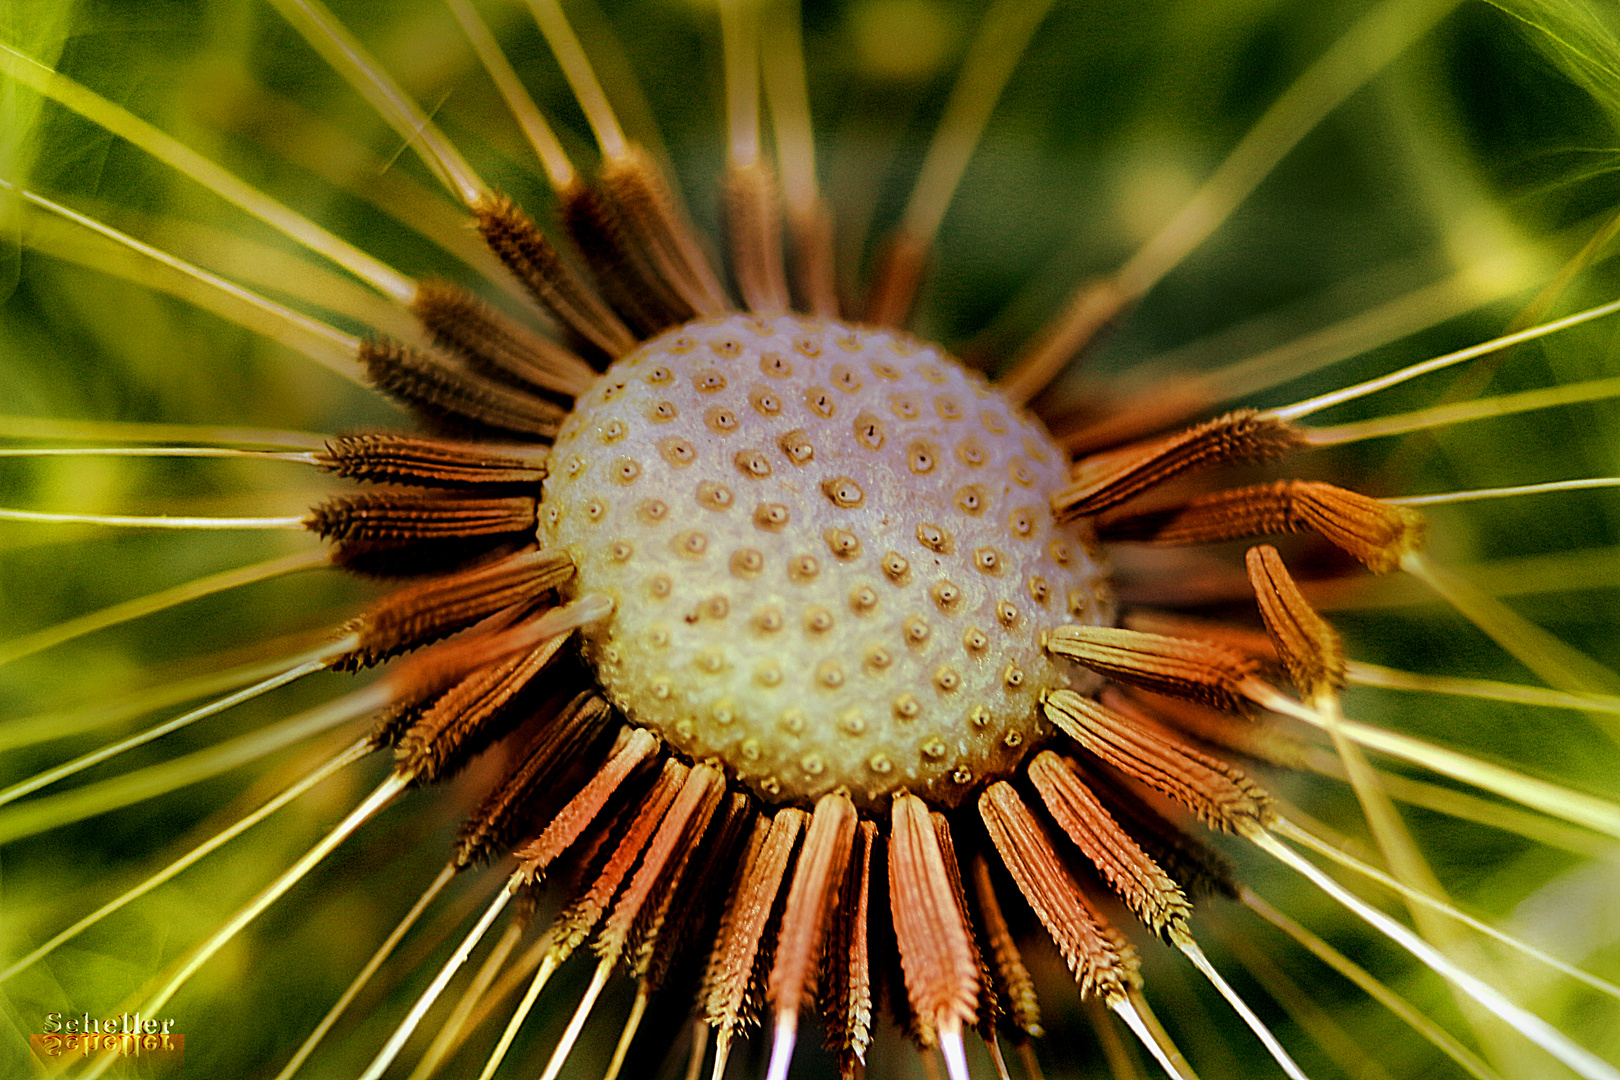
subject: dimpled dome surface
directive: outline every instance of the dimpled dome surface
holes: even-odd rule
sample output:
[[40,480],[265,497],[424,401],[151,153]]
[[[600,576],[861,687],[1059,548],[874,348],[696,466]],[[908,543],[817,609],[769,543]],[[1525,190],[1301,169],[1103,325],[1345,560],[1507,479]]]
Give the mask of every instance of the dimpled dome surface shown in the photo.
[[614,616],[588,630],[585,649],[610,697],[631,718],[698,760],[716,758],[770,803],[802,803],[840,786],[867,806],[902,788],[952,806],[985,781],[1007,775],[1046,731],[1037,706],[1040,692],[1085,677],[1042,653],[1041,632],[1062,622],[1107,623],[1114,617],[1105,570],[1081,528],[1054,524],[1047,498],[1067,480],[1066,457],[1038,424],[949,356],[898,332],[790,316],[767,319],[738,315],[689,323],[656,338],[613,364],[576,406],[554,446],[542,510],[542,539],[569,552],[577,564],[576,592],[606,594],[616,602]]

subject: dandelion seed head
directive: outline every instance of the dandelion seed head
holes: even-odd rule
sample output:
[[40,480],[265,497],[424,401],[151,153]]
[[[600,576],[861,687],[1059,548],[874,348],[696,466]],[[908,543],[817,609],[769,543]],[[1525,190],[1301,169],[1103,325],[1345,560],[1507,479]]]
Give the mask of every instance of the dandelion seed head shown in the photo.
[[616,615],[590,632],[586,649],[606,690],[627,715],[699,760],[715,755],[768,802],[803,802],[840,787],[868,806],[903,788],[954,806],[981,780],[1008,776],[1045,734],[1035,705],[1041,693],[1070,683],[1038,640],[1045,628],[1073,619],[1100,624],[1114,617],[1105,569],[1086,525],[1056,525],[1048,500],[1067,480],[1065,457],[1040,425],[947,355],[904,334],[816,319],[727,316],[677,327],[616,362],[578,403],[554,446],[541,517],[544,543],[568,551],[579,569],[572,589],[613,596]]

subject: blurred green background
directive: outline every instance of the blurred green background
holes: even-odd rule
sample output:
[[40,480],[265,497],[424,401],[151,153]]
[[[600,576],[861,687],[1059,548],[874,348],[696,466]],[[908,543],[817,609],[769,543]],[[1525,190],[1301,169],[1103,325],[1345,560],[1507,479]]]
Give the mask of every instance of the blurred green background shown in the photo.
[[[1457,283],[1421,331],[1245,401],[1276,405],[1498,334],[1620,207],[1620,70],[1612,5],[1521,0],[1509,9],[1466,2],[1324,121],[1046,404],[1059,413],[1115,375],[1210,368],[1273,348],[1444,279]],[[1097,0],[1055,4],[1016,70],[946,218],[914,325],[920,334],[994,360],[1011,355],[1077,284],[1115,269],[1177,209],[1261,113],[1373,5],[1253,0]],[[0,39],[73,77],[407,274],[480,284],[474,269],[381,209],[395,204],[452,235],[461,227],[427,171],[267,5],[233,0],[12,0],[0,14]],[[0,437],[22,446],[20,417],[263,427],[321,433],[406,424],[405,415],[284,348],[142,284],[139,262],[0,194]],[[271,1076],[438,867],[476,778],[393,808],[203,970],[169,1009],[188,1036],[186,1076]],[[290,655],[352,612],[375,585],[316,570],[214,597],[0,666],[0,783],[18,779],[154,720],[107,713],[143,690],[220,667]],[[822,185],[838,216],[841,283],[854,296],[884,231],[896,221],[983,6],[967,0],[862,0],[804,6],[804,32]],[[357,333],[355,286],[255,220],[76,116],[0,78],[0,176]],[[381,777],[381,761],[352,770],[0,989],[0,1073],[48,1010],[114,1010],[293,859]],[[344,741],[331,739],[132,807],[15,841],[0,849],[0,956],[13,958],[267,797]],[[1432,513],[1434,555],[1610,668],[1620,665],[1620,501],[1600,490],[1444,508]],[[629,130],[672,166],[700,231],[717,238],[723,89],[716,12],[703,0],[570,0],[567,6]],[[1443,882],[1469,906],[1596,972],[1620,974],[1615,846],[1580,835],[1540,844],[1414,808],[1408,819]],[[314,546],[298,534],[146,532],[0,523],[0,642],[203,575]],[[1388,495],[1527,483],[1620,472],[1615,405],[1600,401],[1301,458],[1297,471]],[[328,486],[289,463],[0,458],[0,506],[106,513],[298,514]],[[441,3],[342,3],[331,6],[450,134],[483,176],[544,220],[550,199],[520,136]],[[1347,710],[1597,794],[1620,794],[1613,736],[1578,713],[1360,690]],[[1335,616],[1355,658],[1420,671],[1531,682],[1533,676],[1411,582],[1351,591]],[[1210,953],[1235,970],[1227,933],[1268,955],[1392,1077],[1461,1075],[1453,1064],[1354,989],[1235,908],[1210,913]],[[1257,1044],[1166,950],[1144,944],[1151,996],[1205,1080],[1275,1073]],[[1371,966],[1416,1004],[1471,1041],[1448,991],[1317,897],[1227,844],[1261,893]],[[405,944],[416,970],[388,992],[364,996],[304,1075],[354,1076],[449,948],[447,920]],[[1612,320],[1514,350],[1471,394],[1493,394],[1620,374]],[[594,159],[588,130],[521,3],[479,5],[578,162]],[[1616,1004],[1491,952],[1493,977],[1598,1052],[1620,1057]],[[321,675],[86,774],[63,789],[204,747],[344,692],[348,677]],[[1051,950],[1035,948],[1050,1016],[1042,1060],[1051,1076],[1107,1075]],[[1329,825],[1365,837],[1349,789],[1318,777],[1266,776],[1278,791]],[[523,1038],[514,1075],[537,1070],[578,995],[577,972],[555,984]],[[1548,312],[1560,315],[1614,297],[1617,274],[1602,246]],[[1334,422],[1422,407],[1464,376],[1441,375],[1339,411]],[[1342,1074],[1241,972],[1234,976],[1314,1077]],[[567,1074],[599,1075],[628,998],[609,996]],[[916,1074],[915,1058],[888,1045],[870,1075]],[[640,1067],[679,1076],[680,1063],[649,1052]],[[488,886],[458,882],[463,907]],[[0,837],[24,818],[0,808]]]

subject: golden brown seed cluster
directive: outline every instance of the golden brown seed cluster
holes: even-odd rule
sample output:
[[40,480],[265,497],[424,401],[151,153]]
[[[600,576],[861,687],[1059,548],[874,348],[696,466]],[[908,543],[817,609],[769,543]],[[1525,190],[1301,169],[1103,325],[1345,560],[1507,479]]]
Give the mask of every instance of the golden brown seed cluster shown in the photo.
[[1069,673],[1040,648],[1041,631],[1066,622],[1108,623],[1114,614],[1103,567],[1080,527],[1055,525],[1048,498],[1068,481],[1066,459],[1043,429],[949,357],[900,333],[795,317],[732,316],[694,322],[662,335],[614,364],[578,404],[557,438],[541,511],[541,537],[576,560],[578,592],[611,595],[616,615],[589,633],[587,648],[609,695],[629,716],[696,758],[718,757],[768,802],[802,802],[841,786],[868,806],[902,787],[952,805],[986,780],[1007,775],[1046,731],[1036,704],[1042,691],[1067,684]]

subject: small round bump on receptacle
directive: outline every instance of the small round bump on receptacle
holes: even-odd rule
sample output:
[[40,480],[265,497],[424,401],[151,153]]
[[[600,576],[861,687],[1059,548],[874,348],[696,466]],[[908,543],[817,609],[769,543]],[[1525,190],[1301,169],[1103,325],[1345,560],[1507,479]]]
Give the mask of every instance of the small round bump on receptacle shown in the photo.
[[921,705],[919,701],[914,695],[907,693],[896,697],[892,704],[892,710],[895,717],[900,720],[914,720],[921,714]]
[[943,739],[932,737],[923,741],[918,748],[923,756],[931,760],[938,760],[943,758],[949,750]]
[[697,459],[697,450],[693,443],[684,438],[670,437],[660,441],[659,446],[660,454],[671,467],[684,468],[694,463]]
[[893,765],[889,757],[881,753],[876,753],[867,759],[867,768],[877,775],[886,775],[892,771]]
[[695,559],[703,557],[706,553],[709,541],[708,535],[698,530],[687,530],[677,535],[672,543],[674,550],[684,558]]
[[999,602],[996,607],[997,619],[1004,628],[1009,629],[1017,625],[1019,618],[1019,612],[1016,606],[1005,600]]
[[986,705],[977,705],[970,711],[968,719],[971,725],[976,728],[982,729],[988,726],[992,719],[992,712]]
[[938,460],[938,452],[929,442],[919,441],[912,444],[907,448],[906,457],[908,467],[911,472],[918,475],[925,475],[932,472]]
[[620,441],[627,433],[627,428],[622,420],[614,418],[601,425],[598,431],[598,440],[605,445]]
[[778,718],[777,725],[781,730],[791,735],[802,735],[808,725],[808,718],[802,710],[792,709],[785,712]]
[[982,573],[993,575],[999,574],[1003,567],[1003,559],[1001,553],[993,547],[986,546],[976,549],[974,553],[974,565]]
[[910,566],[908,561],[896,552],[888,551],[883,558],[882,566],[885,576],[892,582],[896,584],[903,584],[909,580],[910,572]]
[[653,577],[648,584],[648,591],[655,599],[665,599],[672,593],[673,584],[668,576],[659,574]]
[[867,729],[867,722],[863,714],[858,710],[851,709],[844,712],[839,716],[837,723],[839,730],[849,736],[859,736],[865,733]]
[[623,563],[628,561],[634,556],[634,547],[628,540],[620,539],[610,544],[608,551],[610,560]]
[[917,616],[910,616],[904,620],[902,626],[903,634],[908,645],[916,647],[926,643],[931,633],[931,629],[927,621]]
[[819,754],[807,754],[799,760],[799,768],[808,776],[813,777],[821,775],[827,769],[823,759]]
[[678,409],[673,403],[666,400],[657,402],[650,407],[647,412],[647,417],[650,422],[657,424],[668,423],[678,418]]
[[983,631],[977,628],[970,628],[964,633],[963,640],[964,647],[971,653],[980,653],[989,647],[989,638]]
[[829,391],[819,387],[811,387],[805,392],[805,405],[814,414],[824,419],[830,418],[836,413],[837,407]]
[[948,667],[940,667],[934,672],[933,681],[937,689],[943,692],[953,692],[961,686],[961,676],[955,669]]
[[736,430],[739,424],[736,414],[729,409],[721,407],[710,408],[705,413],[705,426],[718,435],[727,435]]
[[1031,599],[1037,604],[1044,607],[1050,596],[1050,586],[1044,577],[1035,576],[1030,578],[1026,585],[1026,590]]
[[814,461],[815,449],[804,429],[795,429],[778,437],[778,446],[788,461],[795,465],[802,466]]
[[1009,664],[1004,670],[1002,676],[1003,683],[1007,690],[1014,691],[1021,689],[1026,681],[1026,677],[1022,670],[1014,664]]
[[791,557],[788,562],[788,578],[797,583],[806,583],[814,579],[819,573],[820,569],[819,562],[813,556],[806,554]]
[[753,577],[763,570],[765,561],[762,553],[755,549],[745,548],[734,551],[731,556],[729,564],[733,575],[741,577]]
[[779,353],[767,352],[762,355],[759,366],[762,373],[775,378],[787,378],[793,374],[793,364]]
[[932,523],[922,523],[917,526],[916,537],[919,543],[937,553],[949,553],[953,547],[951,534],[936,524]]
[[815,668],[815,679],[818,684],[827,689],[836,689],[844,685],[845,679],[845,674],[841,665],[834,661],[823,661]]
[[863,657],[863,665],[868,669],[874,671],[884,671],[893,664],[893,654],[886,648],[880,645],[874,645],[867,648]]
[[761,480],[769,477],[773,474],[769,461],[763,453],[756,450],[739,452],[734,458],[734,462],[739,472],[750,479]]
[[774,661],[765,661],[756,668],[755,679],[761,686],[774,687],[780,685],[783,675],[779,664]]
[[787,506],[779,503],[761,503],[756,507],[753,517],[754,524],[760,528],[772,531],[778,531],[790,523],[791,515]]
[[723,511],[729,509],[734,503],[734,495],[730,489],[724,485],[713,481],[704,481],[697,486],[696,496],[698,503],[706,509],[717,511]]
[[852,533],[846,530],[838,529],[827,529],[823,535],[830,551],[836,558],[846,561],[858,557],[861,552],[861,545],[859,539]]
[[660,522],[668,515],[668,505],[661,500],[655,498],[642,501],[637,508],[637,514],[645,522],[650,524]]
[[942,579],[934,584],[930,590],[930,594],[936,605],[943,611],[951,611],[961,598],[961,589],[948,579]]
[[824,607],[818,606],[813,606],[806,610],[804,617],[804,627],[807,632],[814,634],[823,634],[833,629],[835,621],[831,612]]
[[823,492],[832,503],[841,508],[851,508],[860,506],[864,501],[864,491],[851,477],[841,476],[824,481],[822,485]]
[[759,631],[765,633],[773,633],[782,629],[785,624],[785,618],[780,608],[773,606],[767,606],[757,611],[752,620],[752,625]]
[[862,585],[855,588],[851,591],[849,601],[851,609],[858,614],[867,614],[875,609],[879,600],[877,592],[870,585]]
[[[714,393],[724,389],[727,385],[724,375],[717,370],[707,369],[695,373],[693,379],[694,388],[701,393]],[[715,343],[714,347],[716,352],[720,352],[720,343]],[[734,343],[738,351],[740,351],[740,343]]]
[[954,502],[957,508],[966,515],[976,516],[982,513],[988,506],[988,497],[983,488],[977,485],[968,485],[959,490],[954,497]]
[[782,412],[782,399],[778,394],[763,387],[759,387],[751,391],[749,399],[754,410],[762,416],[769,418],[777,417]]
[[627,484],[634,482],[641,474],[641,465],[633,459],[626,457],[617,459],[609,468],[609,475],[616,483]]
[[882,421],[874,414],[868,411],[863,411],[854,420],[853,429],[857,443],[867,449],[875,451],[882,448],[886,440],[886,432]]

